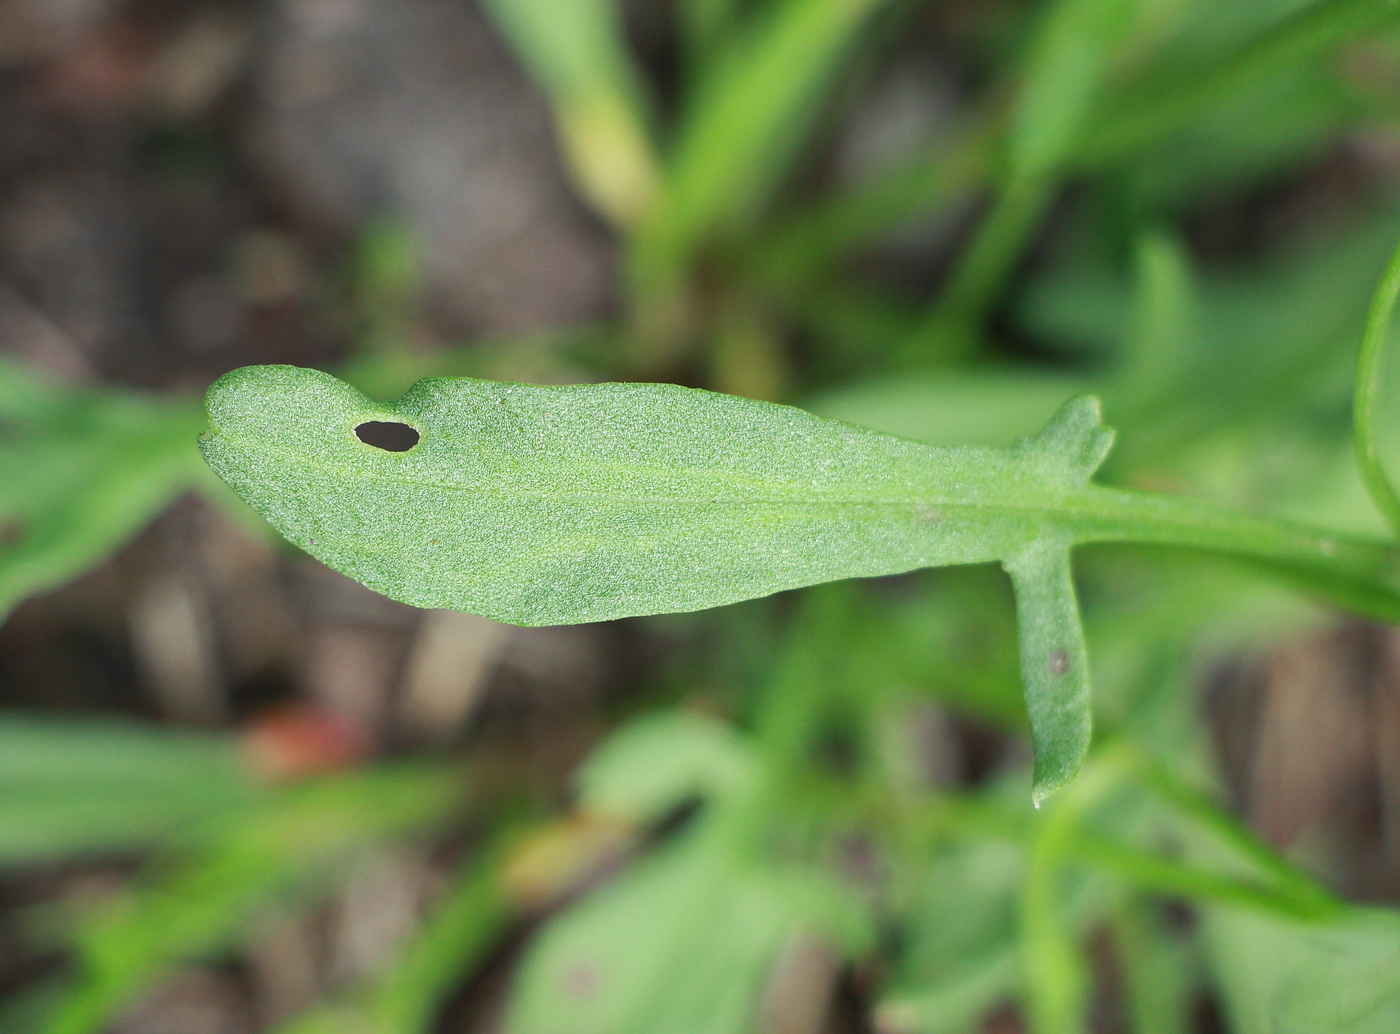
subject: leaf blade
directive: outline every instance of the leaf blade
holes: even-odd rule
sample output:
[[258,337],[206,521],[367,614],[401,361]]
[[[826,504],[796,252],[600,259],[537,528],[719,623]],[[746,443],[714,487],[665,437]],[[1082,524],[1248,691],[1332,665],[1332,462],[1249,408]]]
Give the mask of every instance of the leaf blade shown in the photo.
[[[1057,474],[1040,453],[968,448],[938,448],[814,417],[797,409],[666,385],[611,384],[541,387],[459,379],[425,379],[392,405],[375,404],[327,375],[282,366],[237,370],[210,389],[213,429],[200,443],[212,467],[287,537],[323,561],[387,595],[421,606],[446,606],[517,624],[560,624],[710,607],[815,583],[940,565],[996,561],[1033,539],[1038,517],[1029,511],[1062,495]],[[358,421],[401,420],[423,431],[423,443],[407,454],[390,454],[363,445],[352,434]]]

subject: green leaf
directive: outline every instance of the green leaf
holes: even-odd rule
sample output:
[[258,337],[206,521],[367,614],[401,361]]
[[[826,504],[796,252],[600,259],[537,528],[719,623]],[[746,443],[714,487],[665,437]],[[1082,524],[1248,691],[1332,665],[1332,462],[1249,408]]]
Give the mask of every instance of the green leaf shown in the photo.
[[1087,751],[1091,730],[1087,653],[1072,579],[1068,545],[1047,540],[1038,543],[1005,563],[1016,592],[1021,672],[1035,752],[1032,796],[1037,806],[1046,797],[1074,777]]
[[[212,468],[293,543],[377,591],[417,606],[452,608],[522,625],[573,623],[710,607],[821,582],[955,564],[1003,562],[1017,587],[1025,686],[1037,746],[1046,752],[1037,767],[1036,795],[1048,793],[1077,768],[1088,730],[1086,664],[1069,582],[1068,549],[1079,542],[1130,540],[1186,545],[1236,555],[1295,571],[1316,589],[1377,614],[1400,615],[1394,547],[1225,512],[1169,497],[1111,490],[1087,484],[1112,443],[1092,398],[1066,403],[1042,432],[1007,449],[933,446],[823,419],[793,408],[669,385],[631,384],[540,386],[445,378],[423,379],[394,403],[378,404],[328,374],[272,365],[233,371],[212,385],[207,399],[212,427],[200,444]],[[398,425],[404,452],[367,444],[357,436],[370,424]]]
[[[447,378],[422,380],[392,405],[376,404],[327,374],[290,367],[251,367],[226,375],[210,389],[211,430],[200,443],[212,468],[295,544],[372,588],[416,606],[453,608],[521,625],[573,623],[704,608],[825,581],[951,564],[995,561],[1018,554],[1041,536],[1070,489],[1088,478],[1087,459],[1100,455],[1106,432],[1090,427],[1097,409],[1082,399],[1051,436],[1031,439],[1014,449],[938,448],[814,417],[793,408],[667,385],[627,384],[536,386]],[[416,447],[402,454],[363,444],[354,428],[371,421],[408,424],[423,436]],[[1099,445],[1073,441],[1061,434],[1089,433]]]
[[1381,392],[1384,347],[1388,338],[1396,301],[1400,293],[1400,246],[1397,246],[1384,272],[1371,306],[1359,354],[1353,400],[1353,425],[1357,460],[1367,488],[1376,505],[1396,532],[1400,533],[1400,497],[1385,470],[1379,454],[1376,411]]

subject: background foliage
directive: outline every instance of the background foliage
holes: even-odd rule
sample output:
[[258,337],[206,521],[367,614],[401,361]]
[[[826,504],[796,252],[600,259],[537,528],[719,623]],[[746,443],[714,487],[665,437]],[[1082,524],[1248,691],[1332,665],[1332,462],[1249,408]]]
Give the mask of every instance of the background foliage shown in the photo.
[[[1400,8],[1388,0],[1093,0],[936,4],[899,0],[489,1],[18,3],[0,15],[0,339],[0,697],[1,1031],[255,1031],[776,1032],[1390,1032],[1400,1028],[1400,714],[1395,641],[1237,566],[1165,548],[1091,546],[1075,556],[1096,694],[1096,743],[1079,781],[1034,812],[1008,584],[983,566],[812,589],[696,615],[529,632],[381,601],[276,543],[199,463],[202,386],[244,362],[327,367],[377,399],[439,372],[542,382],[661,379],[780,401],[937,444],[1004,445],[1041,427],[1065,397],[1092,390],[1120,435],[1102,479],[1383,536],[1352,459],[1349,386],[1369,298],[1400,229]],[[1400,431],[1400,410],[1381,383],[1379,451]]]

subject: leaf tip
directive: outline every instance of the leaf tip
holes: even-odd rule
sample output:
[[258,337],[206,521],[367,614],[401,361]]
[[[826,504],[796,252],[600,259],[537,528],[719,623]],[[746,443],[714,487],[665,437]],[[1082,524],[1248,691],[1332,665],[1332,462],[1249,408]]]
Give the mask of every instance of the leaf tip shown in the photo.
[[1104,461],[1113,444],[1115,432],[1102,424],[1102,407],[1099,399],[1091,394],[1071,397],[1056,412],[1040,432],[1021,441],[1020,448],[1043,456],[1065,472],[1073,481],[1086,482]]

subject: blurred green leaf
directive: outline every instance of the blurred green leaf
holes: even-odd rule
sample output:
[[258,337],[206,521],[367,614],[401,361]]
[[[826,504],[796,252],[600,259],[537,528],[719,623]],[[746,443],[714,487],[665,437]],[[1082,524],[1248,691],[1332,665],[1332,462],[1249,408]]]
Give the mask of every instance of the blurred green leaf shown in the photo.
[[961,1034],[976,1029],[980,1021],[1019,984],[1021,955],[1017,937],[1018,895],[1024,876],[1024,853],[1018,845],[983,838],[944,852],[921,868],[910,906],[901,910],[902,931],[908,939],[890,987],[877,1010],[883,1029],[906,1034]]
[[552,921],[533,944],[520,972],[506,1029],[512,1034],[652,1034],[657,1031],[683,1030],[691,1034],[743,1034],[753,1029],[760,993],[780,950],[798,933],[822,935],[849,953],[867,947],[870,936],[862,910],[851,891],[813,870],[760,863],[728,848],[703,826],[661,851]]
[[110,388],[64,388],[48,383],[8,361],[0,363],[0,619],[27,596],[58,586],[101,561],[172,501],[179,492],[204,482],[192,447],[202,423],[194,400],[164,400]]
[[850,383],[838,389],[807,399],[806,407],[824,417],[870,427],[880,431],[939,445],[1004,446],[1043,427],[1067,398],[1087,392],[1091,384],[1085,378],[1021,365],[998,368],[966,368],[937,374],[911,373]]
[[1218,906],[1207,911],[1203,931],[1213,974],[1225,1001],[1227,1015],[1236,1034],[1390,1034],[1400,1028],[1400,915],[1393,911],[1353,909],[1329,921],[1290,921]]
[[719,721],[683,711],[647,715],[626,726],[593,752],[579,774],[579,805],[583,810],[643,824],[656,821],[692,799],[727,794],[754,777],[751,752],[733,729]]

